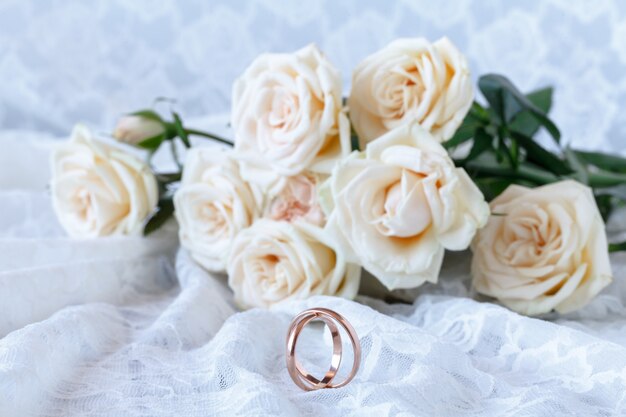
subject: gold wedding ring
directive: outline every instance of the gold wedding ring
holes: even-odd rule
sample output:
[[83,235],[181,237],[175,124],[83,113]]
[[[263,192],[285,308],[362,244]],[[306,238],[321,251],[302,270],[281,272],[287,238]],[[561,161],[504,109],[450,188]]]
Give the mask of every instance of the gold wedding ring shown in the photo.
[[[360,365],[361,357],[361,348],[359,339],[353,327],[345,318],[333,310],[319,307],[303,311],[295,317],[291,324],[287,335],[286,346],[286,359],[288,372],[296,385],[306,391],[327,388],[337,388],[345,386],[354,378]],[[316,378],[305,370],[296,358],[296,347],[300,333],[306,325],[315,320],[322,320],[330,330],[333,344],[333,353],[329,369],[321,380]],[[339,383],[332,383],[338,371],[342,357],[342,340],[337,324],[343,328],[349,337],[354,353],[354,361],[351,370],[346,379]]]

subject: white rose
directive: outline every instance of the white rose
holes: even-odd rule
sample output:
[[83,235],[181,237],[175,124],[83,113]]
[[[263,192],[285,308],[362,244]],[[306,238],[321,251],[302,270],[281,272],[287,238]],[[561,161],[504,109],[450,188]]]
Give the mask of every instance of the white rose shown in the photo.
[[497,298],[506,306],[523,314],[534,315],[555,310],[562,313],[570,312],[583,306],[611,282],[612,276],[604,224],[590,189],[582,184],[569,180],[532,189],[515,185],[510,186],[490,204],[494,214],[484,229],[478,233],[472,245],[474,255],[472,264],[473,284],[478,292]]
[[356,152],[338,164],[323,192],[325,201],[330,200],[334,206],[328,220],[327,228],[342,242],[351,262],[359,262],[389,289],[417,287],[427,281],[436,283],[445,249],[462,250],[468,247],[477,229],[485,224],[489,215],[489,208],[482,194],[463,169],[456,168],[444,148],[424,129],[415,123],[391,131],[369,144],[365,152]]
[[451,138],[463,120],[473,101],[473,92],[468,64],[465,58],[445,36],[432,44],[422,38],[398,39],[379,51],[368,57],[358,65],[353,74],[352,89],[348,102],[351,120],[360,140],[366,143],[397,127],[416,121],[440,142]]
[[267,219],[260,219],[252,227],[241,232],[235,241],[228,266],[229,286],[233,289],[236,303],[245,308],[258,307],[267,307],[288,300],[302,300],[314,295],[329,295],[353,298],[358,291],[360,278],[360,266],[346,263],[344,254],[336,248],[334,242],[321,228],[303,222],[299,223],[278,222]]
[[322,227],[325,225],[326,218],[319,201],[318,196],[318,185],[320,181],[320,176],[309,172],[305,172],[291,177],[287,177],[282,180],[278,189],[271,198],[264,211],[264,216],[273,220],[282,221],[293,222],[301,220]]
[[295,175],[307,169],[317,172],[329,173],[337,159],[351,151],[349,122],[342,109],[341,75],[313,44],[291,54],[264,54],[258,57],[235,83],[233,89],[232,124],[235,134],[235,148],[251,166],[267,167],[281,175]]
[[51,187],[53,206],[60,223],[71,237],[92,237],[122,234],[140,234],[147,218],[155,209],[158,199],[158,191],[156,179],[147,165],[135,157],[121,150],[94,140],[90,131],[82,125],[77,125],[74,129],[70,140],[57,148],[53,154]]
[[135,145],[145,140],[164,133],[164,128],[162,124],[155,120],[152,120],[144,117],[133,115],[128,115],[119,119],[113,134],[114,138],[120,141]]
[[240,231],[250,226],[254,220],[260,213],[261,199],[257,190],[241,178],[237,162],[232,151],[214,147],[191,148],[186,157],[181,184],[174,197],[175,214],[180,226],[179,234],[181,245],[189,251],[193,259],[210,271],[223,271],[234,239]]

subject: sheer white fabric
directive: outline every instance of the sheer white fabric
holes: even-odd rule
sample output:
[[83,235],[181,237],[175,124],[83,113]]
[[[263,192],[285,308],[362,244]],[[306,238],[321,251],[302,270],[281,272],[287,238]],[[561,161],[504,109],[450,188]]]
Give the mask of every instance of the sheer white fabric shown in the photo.
[[[229,110],[231,83],[257,54],[267,51],[291,51],[315,41],[341,70],[347,92],[352,68],[363,58],[398,36],[450,37],[469,58],[474,77],[487,72],[503,72],[524,90],[551,84],[556,87],[553,115],[566,141],[585,147],[625,152],[626,97],[626,2],[550,0],[539,2],[492,0],[378,2],[374,0],[331,2],[303,1],[138,1],[110,0],[47,2],[32,0],[1,0],[0,11],[0,125],[5,129],[29,128],[33,131],[0,130],[0,416],[165,416],[250,415],[493,416],[626,415],[626,255],[612,256],[615,282],[582,311],[566,316],[548,316],[546,321],[522,317],[496,305],[472,300],[468,280],[468,257],[462,254],[448,256],[440,284],[402,293],[414,304],[389,304],[363,296],[357,302],[321,297],[267,311],[237,312],[223,277],[208,274],[193,263],[184,251],[177,251],[175,224],[147,239],[122,238],[81,241],[67,239],[54,218],[47,193],[49,146],[54,139],[36,131],[63,135],[79,120],[109,131],[117,115],[148,104],[157,96],[174,97],[185,116],[203,116]],[[334,308],[352,322],[363,342],[363,363],[355,380],[343,389],[303,393],[291,382],[284,364],[284,337],[292,316],[313,305]],[[300,349],[307,366],[326,363],[331,353],[320,328],[313,328]],[[207,122],[213,130],[225,129],[227,117]]]
[[[322,296],[276,309],[237,312],[223,277],[211,275],[199,268],[183,250],[178,252],[174,224],[149,239],[119,238],[79,241],[66,238],[54,219],[45,187],[47,142],[23,131],[0,134],[2,147],[20,158],[6,158],[1,165],[0,224],[0,416],[120,416],[295,415],[448,416],[625,415],[626,411],[626,286],[626,256],[613,256],[616,281],[580,313],[564,317],[549,317],[545,321],[520,316],[494,304],[478,302],[468,298],[468,257],[462,253],[448,256],[440,284],[401,294],[416,298],[414,304],[389,304],[363,296],[356,302]],[[345,388],[304,393],[291,382],[285,366],[284,345],[288,323],[297,312],[316,305],[335,309],[352,322],[361,339],[364,360],[356,379]],[[307,365],[328,363],[330,346],[317,327],[298,348]]]
[[375,0],[307,1],[255,0],[237,3],[231,0],[140,1],[110,0],[44,2],[37,0],[1,0],[0,11],[0,127],[31,128],[65,135],[78,120],[109,129],[119,114],[149,105],[156,96],[178,98],[178,108],[190,118],[229,110],[232,82],[259,53],[293,51],[315,41],[342,72],[346,92],[356,63],[397,37],[424,36],[433,40],[446,34],[468,57],[473,77],[492,71],[506,74],[525,91],[550,84],[556,86],[553,115],[564,134],[564,139],[581,146],[625,151],[626,121],[626,74],[626,1],[545,0],[541,1],[511,0],[416,0],[382,1]]

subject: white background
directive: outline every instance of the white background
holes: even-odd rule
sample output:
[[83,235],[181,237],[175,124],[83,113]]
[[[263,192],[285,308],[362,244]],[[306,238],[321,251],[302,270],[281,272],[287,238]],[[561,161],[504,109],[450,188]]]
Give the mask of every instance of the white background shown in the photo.
[[[0,416],[120,416],[295,415],[448,416],[565,416],[626,415],[626,254],[612,255],[614,282],[581,311],[565,316],[550,315],[541,320],[520,316],[495,304],[470,299],[468,256],[449,254],[439,283],[418,288],[414,305],[388,304],[362,297],[357,302],[325,297],[290,303],[269,311],[256,309],[238,314],[223,278],[203,271],[176,247],[175,231],[167,228],[148,239],[127,237],[83,241],[67,238],[55,221],[47,191],[49,134],[66,136],[75,122],[84,120],[97,129],[109,130],[118,114],[149,104],[155,96],[177,97],[185,116],[204,117],[228,111],[231,81],[262,51],[290,51],[315,40],[343,72],[346,92],[353,64],[396,37],[423,35],[433,39],[447,34],[468,56],[475,75],[491,71],[504,72],[525,90],[553,83],[557,87],[555,117],[567,139],[583,146],[624,151],[626,134],[626,2],[588,1],[430,1],[419,4],[360,1],[227,2],[185,1],[84,1],[0,0]],[[291,318],[303,309],[319,305],[336,309],[353,323],[363,346],[363,361],[357,378],[345,388],[305,393],[292,384],[284,364],[284,338]],[[319,330],[301,353],[313,363],[323,364],[329,351]],[[213,128],[224,129],[223,120]]]
[[239,1],[172,0],[154,1],[96,0],[92,1],[0,0],[0,128],[33,128],[65,136],[78,120],[109,130],[119,114],[150,105],[156,96],[172,97],[186,116],[203,116],[229,110],[231,83],[257,54],[267,51],[291,51],[315,41],[342,71],[347,92],[352,68],[364,57],[398,37],[424,36],[433,40],[446,34],[468,56],[474,76],[489,72],[504,73],[525,90],[551,84],[556,86],[554,117],[563,130],[565,140],[588,147],[626,151],[626,1],[590,0],[511,1],[507,0],[379,1]]

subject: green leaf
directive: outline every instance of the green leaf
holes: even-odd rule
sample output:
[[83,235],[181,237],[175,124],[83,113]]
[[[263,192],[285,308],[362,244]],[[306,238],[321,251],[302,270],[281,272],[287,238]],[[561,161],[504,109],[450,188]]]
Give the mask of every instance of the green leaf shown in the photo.
[[174,122],[173,122],[176,133],[180,138],[184,144],[186,148],[190,148],[191,146],[188,136],[187,132],[184,127],[182,121],[180,117],[177,112],[172,112],[172,116],[174,120]]
[[626,182],[625,184],[617,185],[612,187],[598,188],[594,190],[596,195],[606,195],[617,199],[626,202]]
[[[462,123],[459,127],[455,133],[452,138],[442,144],[447,149],[451,149],[455,148],[461,144],[473,138],[475,134],[477,129],[484,127],[488,122],[480,119],[475,116],[470,112],[466,116]],[[478,103],[473,103],[476,105]]]
[[489,111],[477,102],[475,100],[469,110],[468,115],[476,120],[486,124],[490,123],[490,118]]
[[533,91],[533,92],[526,94],[526,98],[541,110],[544,114],[548,114],[550,110],[552,105],[553,89],[552,87],[546,87],[541,89]]
[[[541,125],[529,110],[523,110],[515,116],[509,125],[510,129],[520,132],[530,137],[533,137],[541,126]],[[525,96],[546,115],[551,110],[553,89],[550,86],[530,93]]]
[[144,227],[144,237],[155,231],[163,225],[172,215],[174,211],[174,206],[173,201],[170,197],[166,199],[162,199],[159,201],[157,211],[153,214]]
[[626,183],[612,187],[600,188],[594,189],[594,194],[598,207],[605,222],[608,220],[613,211],[616,206],[622,206],[626,205]]
[[448,140],[442,144],[446,149],[453,149],[469,140],[473,138],[475,133],[476,129],[479,125],[472,123],[465,123],[465,120],[462,125],[458,128],[454,135]]
[[509,123],[522,111],[526,111],[543,126],[544,126],[558,144],[560,140],[560,132],[554,123],[547,117],[545,112],[524,95],[504,76],[496,74],[488,74],[480,77],[478,85],[481,91],[491,106],[494,113],[499,123],[505,125]]
[[182,177],[182,173],[180,172],[176,172],[172,173],[161,173],[155,174],[156,179],[161,183],[170,184],[168,183],[176,182],[180,181]]
[[136,144],[140,147],[151,151],[156,151],[163,142],[165,140],[165,136],[164,134],[160,134],[146,139]]
[[554,154],[544,148],[531,138],[524,135],[518,132],[512,131],[508,131],[511,137],[518,142],[519,146],[523,148],[526,152],[526,156],[529,161],[534,163],[559,176],[570,174],[572,172],[565,162],[563,161]]
[[507,133],[506,129],[502,125],[497,129],[498,143],[497,151],[499,155],[499,160],[503,161],[505,158],[508,162],[510,167],[517,169],[519,165],[519,147],[517,142],[513,141],[510,146],[507,146]]
[[360,151],[360,147],[359,138],[356,134],[352,134],[351,137],[351,150],[354,151]]
[[516,170],[518,168],[520,161],[520,151],[519,144],[515,141],[513,141],[509,149],[509,153],[510,153],[513,166]]
[[608,195],[599,195],[595,195],[596,204],[604,221],[607,222],[609,218],[614,206],[612,197]]
[[626,184],[626,174],[622,173],[618,173],[597,169],[589,172],[589,185],[593,188],[598,188],[611,187],[618,186]]
[[477,129],[486,127],[490,122],[488,111],[477,102],[473,102],[468,113],[452,138],[442,144],[447,149],[452,149],[473,138]]
[[138,111],[131,113],[130,114],[130,115],[142,117],[151,120],[156,121],[163,124],[164,122],[161,116],[156,112],[150,109],[145,109],[143,110]]
[[590,184],[589,183],[589,174],[587,169],[580,159],[572,149],[569,146],[564,149],[564,154],[570,166],[574,171],[574,176],[576,180],[586,185]]
[[467,156],[463,161],[463,165],[475,159],[489,149],[493,149],[493,138],[489,135],[486,132],[483,128],[478,128],[476,132],[471,150]]
[[507,168],[499,166],[494,166],[494,162],[490,163],[479,158],[479,160],[470,163],[464,166],[464,168],[473,180],[489,178],[507,179],[510,183],[523,184],[543,185],[554,182],[560,179],[551,173],[536,167],[526,162],[521,163],[517,170],[511,168]]
[[478,84],[480,90],[490,106],[490,108],[493,112],[499,123],[503,123],[505,120],[504,112],[505,114],[505,106],[501,87],[493,75],[488,74],[480,77]]
[[361,146],[360,141],[355,129],[354,130],[354,125],[351,124],[350,127],[351,150],[352,151],[360,151]]
[[[476,184],[479,188],[487,201],[491,201],[498,196],[507,188],[512,184],[512,181],[508,179],[496,178],[486,178],[482,179],[475,179]],[[493,213],[492,213],[492,215],[498,215]]]
[[622,242],[609,244],[609,252],[613,252],[626,251],[626,241],[624,241]]
[[575,151],[576,155],[581,158],[588,163],[602,169],[609,170],[623,171],[626,172],[626,158],[614,155],[606,154],[598,152]]

